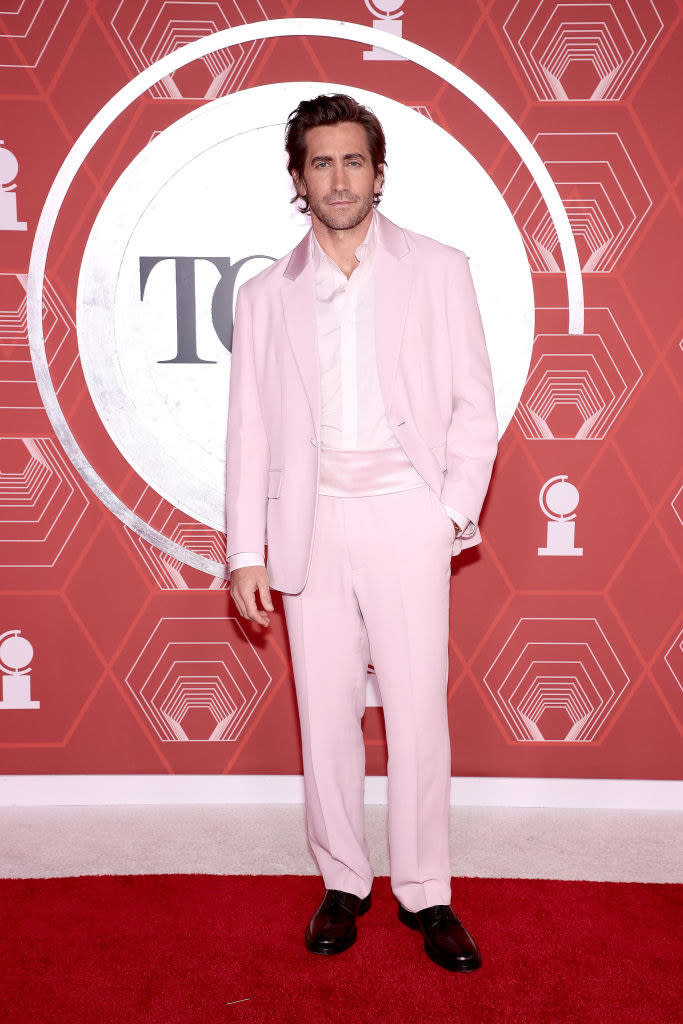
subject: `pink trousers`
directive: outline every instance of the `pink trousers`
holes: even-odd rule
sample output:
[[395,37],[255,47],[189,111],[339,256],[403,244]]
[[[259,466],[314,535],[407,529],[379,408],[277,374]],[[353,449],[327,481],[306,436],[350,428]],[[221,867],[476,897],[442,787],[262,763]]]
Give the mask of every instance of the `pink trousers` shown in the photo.
[[[294,673],[302,742],[307,837],[326,886],[366,896],[373,878],[365,832],[364,805],[365,751],[361,723],[365,708],[366,679],[369,660],[374,665],[383,706],[388,752],[388,832],[392,891],[407,911],[452,902],[448,831],[451,765],[447,702],[450,579],[454,526],[435,492],[420,478],[386,493],[354,493],[354,482],[368,476],[368,460],[359,474],[341,473],[342,460],[331,461],[321,474],[329,493],[319,492],[311,562],[307,583],[299,594],[282,594]],[[396,488],[396,458],[391,455],[384,476]],[[334,494],[335,472],[340,485]]]

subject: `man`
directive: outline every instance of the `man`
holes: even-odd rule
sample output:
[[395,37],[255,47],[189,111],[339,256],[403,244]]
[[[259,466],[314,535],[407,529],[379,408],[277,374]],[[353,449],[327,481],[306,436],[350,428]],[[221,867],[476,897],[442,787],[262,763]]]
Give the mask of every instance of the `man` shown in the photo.
[[480,967],[482,955],[452,908],[448,834],[451,757],[447,710],[450,556],[481,541],[478,520],[497,452],[497,424],[490,365],[467,256],[462,251],[398,226],[378,211],[386,166],[384,133],[374,114],[347,95],[335,94],[304,101],[289,116],[285,139],[296,196],[311,215],[311,229],[292,251],[240,287],[236,304],[229,396],[226,515],[231,594],[242,617],[268,627],[272,588],[282,591],[301,725],[307,835],[325,883],[325,896],[304,933],[307,949],[328,955],[348,948],[357,938],[356,918],[370,909],[372,876],[364,828],[365,755],[361,724],[369,659],[374,665],[382,698],[388,749],[388,822],[392,890],[397,899],[399,920],[422,933],[426,954],[446,969],[464,971]]

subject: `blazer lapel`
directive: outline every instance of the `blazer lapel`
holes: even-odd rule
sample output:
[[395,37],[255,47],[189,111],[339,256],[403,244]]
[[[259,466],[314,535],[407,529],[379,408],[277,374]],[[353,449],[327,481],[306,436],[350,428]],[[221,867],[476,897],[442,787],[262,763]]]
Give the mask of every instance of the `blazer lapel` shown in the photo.
[[[393,399],[400,347],[404,331],[406,314],[414,277],[413,255],[403,230],[376,209],[372,213],[377,219],[377,243],[374,255],[375,317],[375,339],[378,374],[387,417],[391,424]],[[284,273],[281,292],[285,327],[310,407],[316,439],[320,438],[321,405],[319,356],[315,302],[314,262],[311,251],[312,226],[292,252]]]
[[374,275],[375,283],[375,344],[379,379],[384,401],[386,415],[390,425],[394,426],[392,405],[395,392],[396,378],[400,349],[404,334],[406,315],[414,279],[414,254],[410,248],[405,234],[399,226],[375,210],[374,215],[378,217],[378,243],[375,253]]
[[281,293],[285,329],[310,407],[316,439],[320,437],[321,404],[319,355],[315,301],[314,264],[309,252],[311,228],[293,251],[283,277]]

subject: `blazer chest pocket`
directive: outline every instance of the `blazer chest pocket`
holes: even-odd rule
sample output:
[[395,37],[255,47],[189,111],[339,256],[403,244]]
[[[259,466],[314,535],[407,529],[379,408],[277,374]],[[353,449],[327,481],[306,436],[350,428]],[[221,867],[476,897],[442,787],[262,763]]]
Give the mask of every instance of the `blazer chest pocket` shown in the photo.
[[278,498],[280,494],[282,481],[283,469],[273,469],[269,470],[268,483],[268,489],[267,494],[268,498]]

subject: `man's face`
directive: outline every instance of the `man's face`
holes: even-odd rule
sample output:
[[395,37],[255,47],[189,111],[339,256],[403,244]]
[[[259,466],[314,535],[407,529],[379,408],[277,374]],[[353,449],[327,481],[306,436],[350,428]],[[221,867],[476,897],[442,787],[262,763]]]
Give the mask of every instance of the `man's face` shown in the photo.
[[299,195],[307,195],[312,216],[331,229],[342,230],[355,227],[367,216],[372,207],[373,193],[379,191],[382,183],[382,166],[378,167],[379,173],[376,177],[367,145],[365,129],[358,123],[344,122],[334,125],[323,125],[308,130],[306,137],[307,151],[303,180],[297,181],[296,171],[293,176]]

